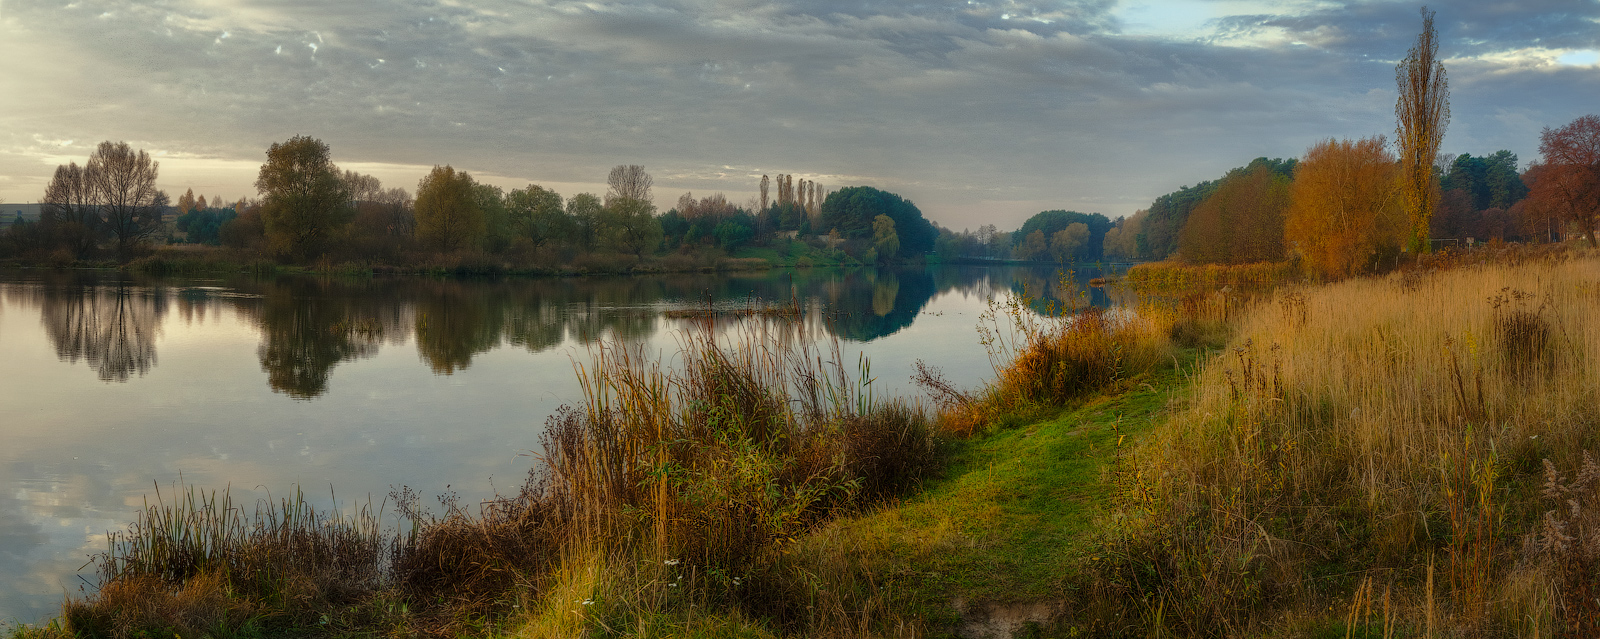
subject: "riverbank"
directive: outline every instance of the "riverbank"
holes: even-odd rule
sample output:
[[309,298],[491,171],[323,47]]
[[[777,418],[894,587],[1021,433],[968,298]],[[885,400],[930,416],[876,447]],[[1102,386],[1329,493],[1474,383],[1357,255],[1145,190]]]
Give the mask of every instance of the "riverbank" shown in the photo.
[[[525,553],[430,555],[445,565],[493,566],[434,583],[493,595],[438,608],[410,592],[379,589],[306,618],[275,611],[266,599],[180,630],[185,603],[243,600],[214,577],[164,591],[173,623],[142,625],[148,635],[409,634],[424,633],[562,636],[1037,636],[1345,636],[1587,634],[1585,546],[1560,541],[1600,530],[1586,515],[1597,494],[1584,452],[1600,446],[1591,407],[1600,383],[1599,261],[1589,254],[1547,253],[1505,263],[1471,259],[1374,278],[1279,289],[1251,307],[1219,315],[1203,295],[1152,325],[1129,329],[1097,320],[1025,324],[1002,339],[996,383],[988,389],[945,389],[926,376],[941,409],[935,423],[862,403],[865,372],[833,369],[786,380],[813,379],[817,406],[771,422],[737,417],[760,414],[776,372],[752,363],[810,361],[762,356],[757,344],[721,353],[701,349],[699,375],[666,379],[625,361],[592,378],[610,399],[581,408],[567,457],[601,449],[584,437],[611,415],[642,415],[677,434],[628,440],[621,484],[553,478],[557,487],[611,487],[576,502],[547,502],[542,491],[437,529],[445,540],[493,539]],[[1033,318],[1002,307],[990,310],[992,327]],[[797,430],[752,431],[755,424],[814,424]],[[1585,505],[1569,515],[1557,497]],[[814,428],[828,438],[796,437]]]

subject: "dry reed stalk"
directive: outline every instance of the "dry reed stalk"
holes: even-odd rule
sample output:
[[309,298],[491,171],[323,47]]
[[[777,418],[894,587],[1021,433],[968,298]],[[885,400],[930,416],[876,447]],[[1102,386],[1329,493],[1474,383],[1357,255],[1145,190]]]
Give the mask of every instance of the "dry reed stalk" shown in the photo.
[[[1534,503],[1500,501],[1506,486],[1526,486],[1546,456],[1566,468],[1576,464],[1578,452],[1600,444],[1594,405],[1600,394],[1600,302],[1592,283],[1600,278],[1600,259],[1556,257],[1503,265],[1476,266],[1403,278],[1350,280],[1316,289],[1278,293],[1278,301],[1242,313],[1231,352],[1214,357],[1199,375],[1193,405],[1141,448],[1133,459],[1156,505],[1145,522],[1150,539],[1172,563],[1161,588],[1179,588],[1187,579],[1208,580],[1237,597],[1234,614],[1197,624],[1241,624],[1261,607],[1314,587],[1292,578],[1321,555],[1361,553],[1350,559],[1374,568],[1410,569],[1421,554],[1446,549],[1451,557],[1447,594],[1468,625],[1490,623],[1484,612],[1497,598],[1493,590],[1509,568],[1513,539],[1501,531],[1529,530],[1536,516]],[[1288,582],[1223,566],[1273,566]],[[1438,524],[1447,528],[1445,548],[1436,547],[1425,530]],[[1203,588],[1183,590],[1208,602]],[[1429,625],[1434,625],[1430,568]]]

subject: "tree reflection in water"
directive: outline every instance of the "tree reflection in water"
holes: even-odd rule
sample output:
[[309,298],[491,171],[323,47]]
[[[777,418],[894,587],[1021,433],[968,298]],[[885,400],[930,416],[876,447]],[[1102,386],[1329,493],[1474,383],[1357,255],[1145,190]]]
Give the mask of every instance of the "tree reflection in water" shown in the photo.
[[317,280],[304,278],[283,278],[263,286],[259,304],[253,306],[254,318],[261,332],[261,340],[257,353],[263,371],[267,372],[269,386],[274,390],[298,399],[311,399],[326,392],[332,367],[348,359],[371,357],[377,353],[385,332],[385,326],[356,298],[346,297],[343,290],[325,290],[327,285]]
[[75,364],[82,359],[105,381],[127,381],[133,373],[144,375],[156,364],[155,340],[159,334],[161,317],[166,313],[166,298],[163,293],[134,286],[125,281],[117,281],[103,286],[79,280],[41,288],[37,301],[41,308],[41,319],[47,335],[60,359]]
[[507,344],[538,353],[567,343],[590,344],[608,336],[629,341],[648,339],[663,329],[662,311],[758,299],[768,304],[797,303],[806,310],[805,330],[821,330],[849,341],[871,342],[909,327],[934,296],[951,292],[979,298],[1029,290],[1043,304],[1086,299],[1098,306],[1113,303],[1103,290],[1086,285],[1099,271],[1084,270],[1063,281],[1054,269],[947,267],[899,269],[808,269],[729,274],[680,274],[630,277],[552,278],[497,281],[443,281],[417,278],[341,279],[290,277],[187,281],[90,274],[41,275],[37,286],[6,286],[9,298],[38,304],[49,338],[63,361],[87,361],[105,381],[124,381],[156,365],[155,343],[169,301],[176,301],[178,314],[186,323],[231,308],[261,331],[256,356],[272,390],[301,400],[327,393],[333,369],[342,361],[374,356],[383,344],[401,344],[414,337],[419,359],[438,375],[450,375],[469,367],[476,356]]

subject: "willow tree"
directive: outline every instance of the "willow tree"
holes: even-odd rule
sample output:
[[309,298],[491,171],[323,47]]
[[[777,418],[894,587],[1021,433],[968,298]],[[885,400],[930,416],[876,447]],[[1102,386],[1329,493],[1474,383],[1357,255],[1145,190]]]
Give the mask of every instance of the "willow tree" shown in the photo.
[[1409,249],[1415,253],[1426,252],[1429,248],[1428,239],[1432,213],[1438,204],[1434,167],[1441,141],[1449,121],[1448,86],[1444,67],[1437,57],[1438,41],[1434,23],[1434,13],[1425,7],[1421,10],[1423,29],[1407,56],[1396,67],[1398,98],[1396,109],[1403,195],[1410,222]]

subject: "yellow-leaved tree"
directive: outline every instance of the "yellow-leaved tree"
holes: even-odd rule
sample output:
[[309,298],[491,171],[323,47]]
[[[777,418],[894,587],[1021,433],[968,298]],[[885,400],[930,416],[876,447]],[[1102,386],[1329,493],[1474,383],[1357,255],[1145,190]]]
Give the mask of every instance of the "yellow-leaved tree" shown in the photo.
[[1397,252],[1406,235],[1407,221],[1402,205],[1399,163],[1388,150],[1383,135],[1357,140],[1328,140],[1311,147],[1295,170],[1295,178],[1290,189],[1291,201],[1285,225],[1285,240],[1301,254],[1310,268],[1324,277],[1340,278],[1368,268],[1384,256]]

